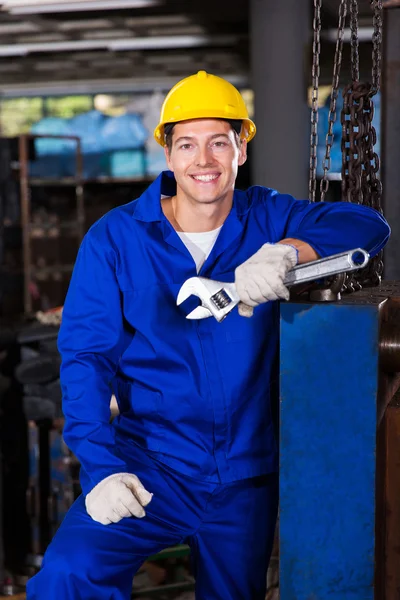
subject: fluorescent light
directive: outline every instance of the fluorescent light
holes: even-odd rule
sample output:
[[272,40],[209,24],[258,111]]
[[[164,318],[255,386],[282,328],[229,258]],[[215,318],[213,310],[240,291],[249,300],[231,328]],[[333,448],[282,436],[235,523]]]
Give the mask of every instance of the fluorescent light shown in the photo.
[[71,40],[63,42],[34,43],[28,44],[16,44],[0,45],[0,57],[25,55],[31,53],[60,52],[87,50],[97,50],[101,49],[115,51],[141,50],[148,49],[173,49],[197,47],[201,47],[209,45],[219,46],[230,45],[237,41],[238,37],[234,35],[223,35],[213,36],[199,35],[197,36],[172,36],[132,38],[121,39],[112,41],[108,40]]
[[[38,1],[32,0],[3,0],[2,4],[9,7],[15,7],[31,5],[37,5],[39,6],[47,4],[56,4],[75,3],[79,3],[81,0],[36,0]],[[93,2],[97,0],[83,0],[86,1]]]
[[[372,36],[374,32],[373,27],[360,27],[358,30],[358,40],[361,42],[368,42],[372,41]],[[337,29],[330,29],[321,32],[321,37],[327,41],[336,42],[337,36]],[[351,38],[351,32],[350,28],[344,28],[343,42],[350,42]]]
[[115,51],[134,50],[157,49],[174,49],[181,48],[200,47],[210,45],[229,45],[237,41],[237,36],[233,35],[207,36],[209,35],[190,35],[186,36],[163,36],[140,38],[133,38],[116,40],[108,44],[109,49]]
[[192,22],[187,15],[178,14],[180,15],[162,15],[142,16],[132,17],[128,16],[125,20],[125,25],[131,27],[141,26],[174,25],[185,25]]
[[12,3],[3,3],[3,10],[7,10],[12,14],[38,14],[62,12],[79,12],[88,11],[132,9],[141,8],[159,5],[159,0],[112,0],[112,3],[108,0],[83,0],[79,2],[70,1],[66,2],[56,2],[52,0],[52,3],[45,2],[41,3],[34,2],[30,3],[29,0],[23,0],[23,4],[16,4],[15,1]]
[[114,26],[111,20],[103,19],[95,19],[82,19],[71,21],[63,21],[57,24],[57,29],[64,31],[72,31],[76,30],[80,31],[93,29],[97,31],[106,28]]
[[105,4],[112,5],[121,2],[134,7],[141,4],[142,0],[111,0],[107,2],[104,0],[3,0],[2,3],[5,7],[12,8],[18,8],[28,6],[33,6],[42,7],[48,5],[54,5],[61,6],[70,4],[76,7],[79,5],[87,5],[91,4],[98,5]]
[[0,57],[1,57],[24,56],[28,54],[28,50],[26,48],[21,45],[6,45],[4,46],[0,46]]
[[0,35],[5,34],[5,35],[21,33],[29,33],[36,32],[39,30],[38,26],[33,23],[27,21],[27,22],[12,23],[0,24]]
[[[59,96],[75,94],[118,93],[151,93],[157,90],[166,91],[170,90],[176,83],[178,77],[167,77],[161,78],[159,77],[127,79],[91,80],[86,79],[82,81],[73,80],[57,81],[45,83],[41,82],[32,82],[20,84],[16,84],[12,83],[2,86],[1,94],[2,98],[46,96],[55,95]],[[249,86],[248,73],[238,74],[233,75],[220,72],[217,74],[229,81],[238,88]]]
[[70,41],[66,42],[56,42],[42,43],[22,44],[0,45],[0,57],[24,55],[31,53],[52,52],[60,52],[72,50],[98,49],[107,48],[108,41],[81,41],[79,40],[74,42]]

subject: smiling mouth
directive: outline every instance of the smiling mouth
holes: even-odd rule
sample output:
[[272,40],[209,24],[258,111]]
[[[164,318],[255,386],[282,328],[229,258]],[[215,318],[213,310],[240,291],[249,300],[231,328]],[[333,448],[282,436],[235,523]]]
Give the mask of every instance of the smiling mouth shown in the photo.
[[204,183],[208,183],[213,182],[219,178],[220,174],[208,174],[206,175],[191,175],[192,179],[199,182]]

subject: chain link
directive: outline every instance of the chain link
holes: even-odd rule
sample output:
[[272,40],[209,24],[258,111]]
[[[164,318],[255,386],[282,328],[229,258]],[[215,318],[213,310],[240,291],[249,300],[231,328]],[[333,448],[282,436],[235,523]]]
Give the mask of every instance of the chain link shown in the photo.
[[350,0],[350,19],[351,41],[351,73],[352,81],[354,82],[359,80],[359,48],[358,25],[358,0]]
[[372,89],[374,95],[379,91],[380,87],[382,60],[382,27],[383,29],[382,20],[382,0],[371,0],[371,4],[373,11],[373,32],[372,41],[373,45],[372,62]]
[[325,153],[323,160],[323,177],[320,183],[321,201],[324,201],[329,188],[329,181],[327,176],[331,165],[331,151],[334,139],[333,131],[333,127],[336,120],[336,107],[339,90],[340,71],[341,69],[344,32],[347,12],[347,0],[341,0],[339,10],[338,30],[335,51],[331,95],[328,119],[328,131],[326,136]]
[[[371,95],[374,95],[380,91],[382,60],[382,38],[383,20],[382,16],[383,12],[382,0],[372,0],[371,3],[373,10],[373,28],[374,32],[372,38],[373,45],[372,62],[372,82]],[[369,205],[374,208],[382,214],[381,200],[382,196],[382,184],[380,179],[377,175],[379,171],[379,158],[374,149],[376,142],[376,132],[373,126],[371,132],[372,139],[370,139],[368,158],[369,171],[365,175],[367,183],[369,177]],[[375,286],[380,284],[384,268],[383,259],[383,251],[375,256],[369,264],[366,273],[366,278],[371,284]]]
[[310,158],[309,187],[309,198],[311,202],[315,202],[316,188],[317,149],[318,141],[318,96],[319,86],[320,64],[320,52],[321,14],[321,8],[322,0],[314,0],[313,36],[313,51],[312,74],[312,91],[311,114]]

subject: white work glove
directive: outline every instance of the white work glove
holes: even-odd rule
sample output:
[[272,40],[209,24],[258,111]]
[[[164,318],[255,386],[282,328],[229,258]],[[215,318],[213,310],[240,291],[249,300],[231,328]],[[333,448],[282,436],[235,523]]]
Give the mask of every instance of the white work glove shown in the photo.
[[146,490],[137,476],[129,473],[118,473],[110,476],[104,479],[91,490],[86,497],[85,503],[88,514],[92,517],[92,519],[105,525],[119,522],[122,518],[134,516],[140,518],[145,517],[145,512],[144,508],[151,500],[153,495]]
[[298,260],[298,252],[294,246],[283,244],[270,244],[266,243],[257,252],[235,270],[235,284],[241,302],[238,306],[240,316],[252,317],[254,307],[264,302],[282,299],[289,300],[289,291],[284,284],[284,280],[288,271],[296,265]]

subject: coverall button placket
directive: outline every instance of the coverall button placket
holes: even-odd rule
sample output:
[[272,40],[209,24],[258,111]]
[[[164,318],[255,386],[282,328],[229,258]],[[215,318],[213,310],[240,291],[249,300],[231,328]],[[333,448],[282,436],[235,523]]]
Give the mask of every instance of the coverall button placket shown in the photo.
[[198,329],[199,336],[203,349],[204,362],[209,383],[210,397],[212,402],[214,414],[214,455],[219,476],[221,482],[225,481],[229,470],[229,466],[227,458],[228,434],[229,429],[228,424],[228,414],[224,389],[221,374],[218,367],[218,352],[215,346],[211,328],[217,324],[210,320],[203,321]]
[[[223,383],[222,375],[219,369],[219,358],[218,354],[223,348],[218,349],[213,334],[215,328],[220,326],[212,319],[198,322],[197,331],[202,348],[202,353],[208,381],[210,398],[213,406],[214,420],[214,450],[213,454],[220,482],[230,481],[230,470],[228,458],[229,438],[229,423],[228,408]],[[218,259],[239,237],[243,230],[243,226],[237,214],[235,203],[225,222],[210,254],[200,269],[199,275],[204,277],[213,278],[213,271],[218,268]]]

